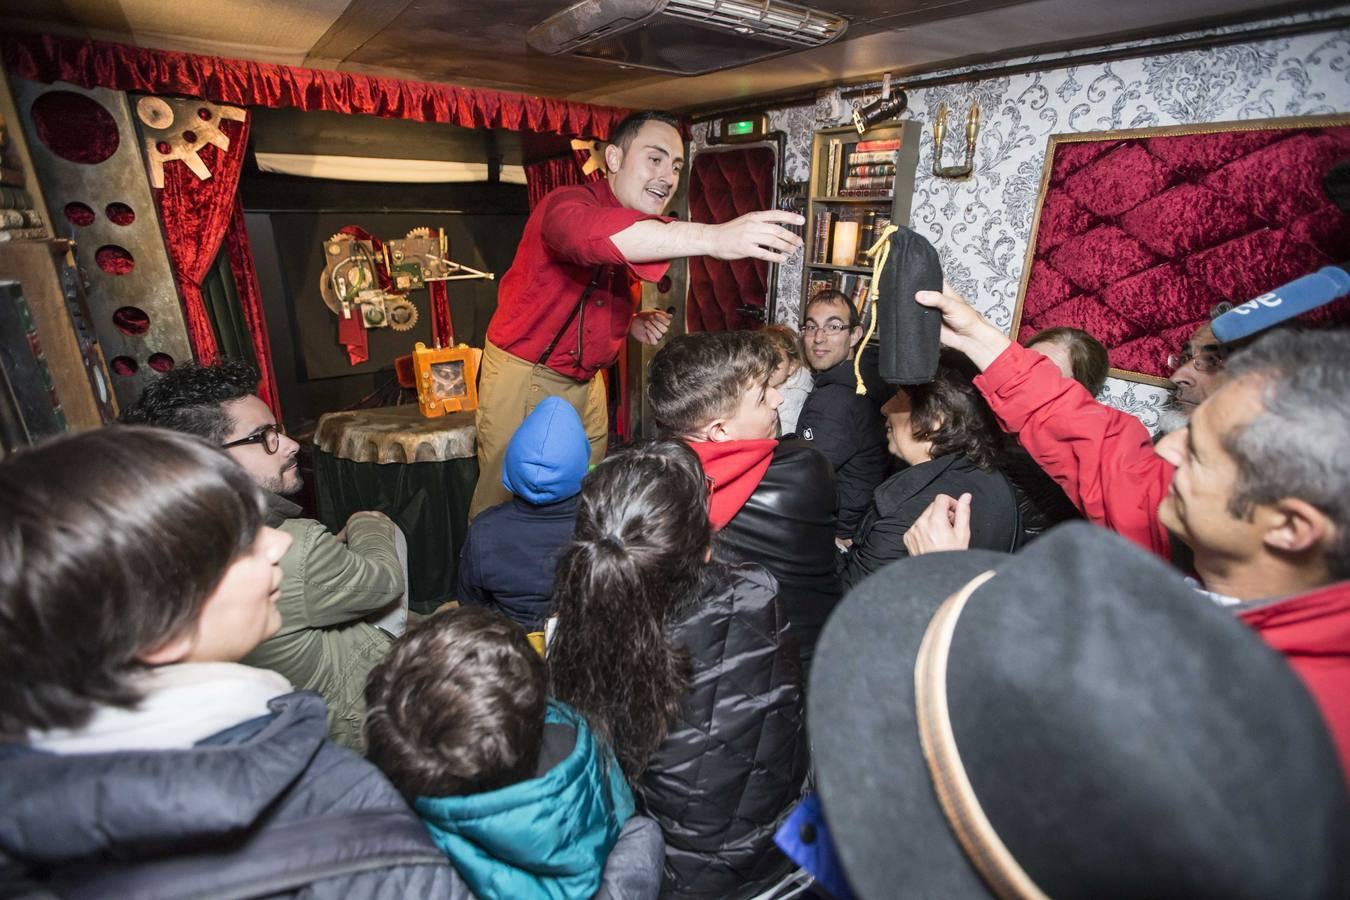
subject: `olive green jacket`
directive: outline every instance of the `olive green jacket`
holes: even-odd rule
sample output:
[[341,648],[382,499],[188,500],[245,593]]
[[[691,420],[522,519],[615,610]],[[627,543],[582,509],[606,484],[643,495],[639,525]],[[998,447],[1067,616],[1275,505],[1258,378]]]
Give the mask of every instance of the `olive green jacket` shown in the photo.
[[384,519],[362,517],[349,524],[344,544],[317,521],[299,517],[302,508],[281,496],[268,493],[268,524],[289,534],[294,540],[281,562],[280,630],[248,654],[243,663],[279,672],[299,690],[314,690],[328,702],[328,732],[333,741],[361,752],[365,749],[360,728],[365,711],[364,688],[369,672],[385,657],[392,637],[363,619],[387,607],[404,593],[403,569],[396,550],[396,526]]

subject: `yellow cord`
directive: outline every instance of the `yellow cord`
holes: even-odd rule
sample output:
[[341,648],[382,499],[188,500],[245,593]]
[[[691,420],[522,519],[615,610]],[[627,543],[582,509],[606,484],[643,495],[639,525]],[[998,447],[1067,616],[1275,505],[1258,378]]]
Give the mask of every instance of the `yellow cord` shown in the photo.
[[862,348],[865,347],[875,332],[878,316],[876,304],[878,299],[880,277],[889,256],[890,236],[899,230],[898,226],[892,224],[887,226],[873,245],[864,254],[872,258],[873,270],[868,292],[866,296],[872,305],[872,314],[868,329],[858,346],[858,351],[855,355],[854,367],[855,377],[855,394],[865,396],[867,392],[861,373],[860,365]]

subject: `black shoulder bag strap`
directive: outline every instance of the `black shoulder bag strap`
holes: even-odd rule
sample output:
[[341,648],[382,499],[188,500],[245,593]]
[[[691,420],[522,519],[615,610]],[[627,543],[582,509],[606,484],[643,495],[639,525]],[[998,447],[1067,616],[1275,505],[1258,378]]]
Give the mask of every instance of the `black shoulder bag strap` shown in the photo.
[[606,267],[602,264],[597,266],[590,281],[583,291],[577,303],[573,308],[557,333],[547,346],[537,361],[537,365],[545,365],[566,331],[578,316],[587,300],[597,286]]

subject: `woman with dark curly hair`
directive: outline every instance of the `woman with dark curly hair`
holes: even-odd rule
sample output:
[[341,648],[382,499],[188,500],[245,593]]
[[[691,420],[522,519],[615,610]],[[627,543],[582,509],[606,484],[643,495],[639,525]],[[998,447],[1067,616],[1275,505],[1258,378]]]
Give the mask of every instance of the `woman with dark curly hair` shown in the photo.
[[574,540],[559,562],[553,591],[559,621],[547,654],[553,695],[584,715],[594,731],[610,744],[638,795],[639,810],[660,822],[667,844],[663,897],[741,897],[761,892],[792,866],[773,846],[773,833],[798,799],[806,768],[799,662],[796,644],[788,638],[773,577],[756,565],[728,566],[712,563],[707,484],[698,458],[683,442],[659,441],[633,447],[603,460],[582,484]]
[[910,555],[904,539],[907,530],[940,494],[969,505],[971,548],[1009,551],[1015,548],[1021,533],[1017,501],[1008,480],[993,466],[1004,441],[998,424],[972,381],[976,371],[965,357],[944,349],[932,383],[901,387],[884,406],[889,451],[909,465],[876,488],[873,501],[844,560],[843,578],[850,587],[889,562]]

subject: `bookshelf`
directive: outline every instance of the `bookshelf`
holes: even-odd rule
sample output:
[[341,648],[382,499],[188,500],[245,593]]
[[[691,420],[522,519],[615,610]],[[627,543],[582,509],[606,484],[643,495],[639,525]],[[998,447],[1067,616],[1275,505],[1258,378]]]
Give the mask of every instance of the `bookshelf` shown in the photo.
[[870,282],[871,268],[863,254],[887,222],[908,224],[919,150],[920,123],[902,122],[888,127],[873,128],[861,137],[852,126],[825,129],[814,132],[805,228],[806,254],[803,268],[802,305],[821,288],[834,287],[851,296],[862,311],[862,297]]

